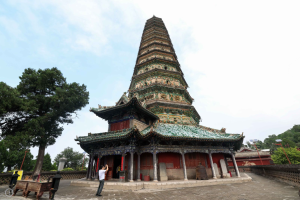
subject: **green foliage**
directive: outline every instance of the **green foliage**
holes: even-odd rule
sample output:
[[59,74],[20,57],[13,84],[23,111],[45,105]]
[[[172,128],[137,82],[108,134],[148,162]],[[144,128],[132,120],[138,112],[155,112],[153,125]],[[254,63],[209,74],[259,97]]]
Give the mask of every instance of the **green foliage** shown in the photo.
[[48,153],[46,154],[45,154],[43,162],[42,170],[45,171],[50,171],[52,168],[51,158],[49,153]]
[[283,147],[288,147],[289,149],[289,147],[293,148],[296,147],[295,141],[294,143],[292,140],[285,138],[283,138],[281,143]]
[[255,146],[259,149],[265,149],[266,146],[262,141],[258,140],[255,145],[257,145]]
[[[275,164],[289,164],[289,163],[284,152],[282,148],[277,148],[271,156],[271,158]],[[285,151],[289,159],[292,164],[300,164],[300,151],[299,151],[295,148],[284,148]]]
[[[19,137],[12,137],[10,136],[5,138],[5,139],[1,141],[1,148],[6,150],[6,154],[3,160],[1,158],[2,163],[6,168],[7,166],[7,170],[11,170],[13,168],[20,169],[21,166],[24,159],[24,163],[23,162],[22,170],[26,171],[30,171],[32,167],[32,165],[31,161],[33,157],[33,155],[27,149],[25,144],[24,146],[24,141]],[[25,153],[25,149],[27,152],[25,158],[25,160],[24,157]]]
[[73,123],[72,115],[74,114],[83,107],[88,104],[89,94],[86,90],[86,86],[75,83],[67,83],[61,72],[56,68],[38,70],[27,68],[20,77],[20,83],[15,89],[0,81],[0,137],[4,138],[11,136],[19,138],[22,138],[22,142],[31,147],[39,146],[39,154],[34,173],[37,174],[41,171],[44,155],[44,151],[45,147],[54,144],[57,137],[61,136],[63,129],[63,124]]
[[36,165],[36,161],[38,160],[34,159],[36,160],[31,160],[32,169],[29,171],[33,171]]
[[74,169],[70,168],[65,168],[61,171],[74,171]]
[[82,166],[83,156],[84,156],[83,154],[73,150],[73,148],[69,147],[67,147],[59,154],[55,157],[54,161],[57,163],[59,163],[59,159],[63,157],[65,157],[67,160],[64,167],[71,168],[73,168],[75,170],[81,167]]
[[8,150],[6,148],[4,144],[4,143],[3,139],[1,142],[0,140],[0,172],[4,172],[3,171],[5,167],[4,162],[7,158],[8,154]]
[[87,171],[87,167],[84,166],[83,168],[81,167],[78,168],[77,171]]
[[54,162],[51,167],[51,172],[52,170],[57,171],[58,167],[57,168],[57,164],[58,163]]

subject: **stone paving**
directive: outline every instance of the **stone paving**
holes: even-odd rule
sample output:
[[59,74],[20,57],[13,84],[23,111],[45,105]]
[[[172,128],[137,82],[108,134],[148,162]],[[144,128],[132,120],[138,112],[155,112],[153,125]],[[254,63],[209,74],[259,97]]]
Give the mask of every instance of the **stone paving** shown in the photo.
[[[102,197],[95,196],[96,188],[84,187],[76,187],[70,185],[70,180],[62,180],[59,190],[55,197],[56,200],[60,200],[64,199],[69,200],[85,199],[94,200],[102,199],[109,200],[163,200],[168,200],[187,199],[192,200],[196,199],[215,200],[289,200],[299,200],[298,191],[300,189],[274,180],[250,173],[247,174],[254,179],[250,182],[219,185],[183,188],[176,188],[160,190],[155,190],[145,189],[132,191],[130,190],[103,190]],[[16,197],[5,197],[4,192],[6,188],[5,186],[0,186],[0,200],[13,199],[24,199],[19,192]],[[41,199],[44,200],[48,199],[48,194],[44,194]],[[36,199],[32,193],[27,199]]]

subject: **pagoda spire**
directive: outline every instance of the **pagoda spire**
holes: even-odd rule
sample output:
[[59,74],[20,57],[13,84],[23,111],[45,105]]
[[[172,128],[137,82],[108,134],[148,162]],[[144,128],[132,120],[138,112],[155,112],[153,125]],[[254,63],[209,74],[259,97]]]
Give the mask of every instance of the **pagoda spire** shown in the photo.
[[180,124],[198,124],[201,118],[197,111],[192,105],[193,99],[190,95],[187,90],[188,85],[185,79],[176,55],[173,45],[166,27],[162,19],[154,16],[147,20],[144,28],[140,44],[133,75],[129,89],[129,98],[136,97],[151,111],[159,116],[161,122]]

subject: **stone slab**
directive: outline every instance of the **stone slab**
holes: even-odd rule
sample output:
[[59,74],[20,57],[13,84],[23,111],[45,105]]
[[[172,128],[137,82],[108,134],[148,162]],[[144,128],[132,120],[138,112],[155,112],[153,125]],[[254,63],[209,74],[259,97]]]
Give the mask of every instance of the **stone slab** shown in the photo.
[[221,176],[219,172],[218,167],[216,163],[213,163],[214,170],[216,174],[216,177],[218,178],[222,177]]
[[164,163],[159,163],[159,173],[158,180],[163,181],[167,181],[168,179],[166,167],[166,164]]
[[220,159],[220,163],[222,176],[223,178],[227,178],[231,176],[230,175],[228,172],[227,167],[225,163],[224,159]]

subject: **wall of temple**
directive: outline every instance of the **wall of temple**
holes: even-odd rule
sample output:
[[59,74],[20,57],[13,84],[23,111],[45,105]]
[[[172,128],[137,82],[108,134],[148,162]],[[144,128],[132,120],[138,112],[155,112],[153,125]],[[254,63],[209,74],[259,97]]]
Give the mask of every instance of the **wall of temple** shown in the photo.
[[[182,155],[178,153],[157,153],[157,164],[162,163],[166,163],[166,170],[169,180],[183,180],[184,178],[183,168]],[[208,154],[202,153],[186,153],[185,157],[187,176],[188,179],[196,179],[196,166],[200,163],[206,167],[207,174],[209,178],[212,178],[212,173],[208,156]],[[153,155],[150,153],[142,153],[140,159],[140,172],[142,175],[142,181],[145,175],[149,175],[151,180],[153,180]],[[101,160],[99,164],[102,165],[107,163],[110,168],[106,178],[111,179],[112,177],[113,171],[116,167],[114,163],[114,156],[104,156]],[[212,154],[213,162],[218,164],[218,168],[219,174],[221,174],[220,159],[224,159],[224,154],[220,153],[216,154]],[[135,152],[133,162],[133,179],[136,180],[138,176],[137,172],[138,164],[138,156]],[[124,165],[129,174],[130,168],[130,158],[131,154],[127,152]]]
[[149,38],[157,37],[165,39],[169,39],[167,35],[163,33],[157,32],[154,33],[153,31],[151,34],[144,35],[142,39],[144,41],[151,39]]
[[139,64],[147,61],[148,60],[152,59],[153,58],[158,58],[172,61],[176,60],[173,55],[163,53],[159,53],[156,52],[152,53],[148,55],[142,56],[144,57],[139,58],[138,62]]
[[141,131],[148,127],[150,125],[147,125],[147,124],[135,119],[132,119],[133,127],[135,125],[139,131]]
[[154,44],[146,48],[141,51],[140,55],[142,55],[153,50],[159,50],[169,52],[171,52],[171,48],[169,47],[168,47],[161,45],[156,45]]
[[214,153],[213,155],[212,153],[212,158],[214,163],[216,163],[219,168],[221,167],[220,164],[220,160],[223,159],[225,160],[224,154],[220,153]]
[[143,33],[143,37],[144,35],[148,35],[150,32],[157,31],[167,34],[167,33],[166,29],[161,28],[157,27],[153,27],[148,29]]
[[129,119],[124,121],[113,123],[110,124],[110,131],[114,131],[119,130],[130,128],[130,121]]
[[173,66],[169,64],[150,64],[139,68],[139,70],[137,74],[139,74],[147,72],[154,69],[161,69],[171,71],[177,71],[177,69]]
[[183,84],[179,79],[167,76],[157,76],[153,75],[153,76],[148,77],[144,79],[140,80],[136,83],[135,84],[135,88],[139,88],[145,86],[149,86],[149,85],[157,83],[161,85],[178,86],[184,85]]
[[153,39],[148,41],[143,44],[142,43],[142,47],[148,46],[149,45],[155,42],[168,45],[170,44],[170,42],[166,40],[158,38],[153,38]]

